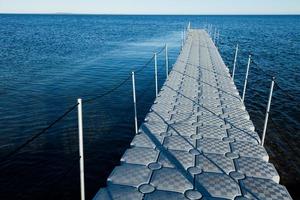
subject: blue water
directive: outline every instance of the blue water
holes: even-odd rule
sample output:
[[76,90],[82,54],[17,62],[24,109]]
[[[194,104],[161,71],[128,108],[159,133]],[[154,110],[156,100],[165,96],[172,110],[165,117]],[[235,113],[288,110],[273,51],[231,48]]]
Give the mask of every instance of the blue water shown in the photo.
[[[296,198],[300,177],[300,110],[299,106],[300,94],[300,16],[117,16],[85,15],[0,15],[0,159],[6,155],[49,124],[76,102],[77,98],[87,99],[104,93],[128,76],[132,70],[138,69],[152,57],[154,51],[159,49],[167,42],[169,47],[170,63],[174,63],[180,49],[182,28],[190,20],[193,27],[203,27],[208,23],[215,25],[220,31],[219,49],[225,62],[231,70],[235,45],[238,41],[241,50],[239,55],[235,81],[241,93],[248,54],[252,53],[255,61],[268,73],[276,76],[278,84],[295,99],[289,98],[280,89],[275,89],[270,115],[277,126],[270,122],[266,142],[266,147],[274,164],[281,176],[281,183],[287,186],[292,195]],[[53,127],[0,166],[0,199],[79,199],[79,175],[78,150],[77,114],[75,110]],[[83,105],[86,185],[87,196],[89,200],[105,182],[113,167],[119,164],[119,159],[129,145],[134,134],[133,127],[133,112],[131,82],[127,81],[122,87],[105,97]],[[270,84],[270,79],[253,65],[250,69],[249,80],[245,103],[259,134],[262,130],[265,110]],[[137,94],[139,123],[143,120],[154,99],[155,92],[153,63],[137,75]],[[159,55],[159,81],[161,86],[165,78],[164,53]]]

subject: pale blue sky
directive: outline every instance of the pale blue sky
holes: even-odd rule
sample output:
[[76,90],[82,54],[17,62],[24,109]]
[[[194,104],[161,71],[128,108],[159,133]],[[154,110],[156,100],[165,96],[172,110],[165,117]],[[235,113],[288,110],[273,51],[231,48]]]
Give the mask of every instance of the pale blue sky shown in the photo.
[[58,13],[62,12],[67,13],[79,13],[102,14],[300,14],[300,0],[0,0],[0,13]]

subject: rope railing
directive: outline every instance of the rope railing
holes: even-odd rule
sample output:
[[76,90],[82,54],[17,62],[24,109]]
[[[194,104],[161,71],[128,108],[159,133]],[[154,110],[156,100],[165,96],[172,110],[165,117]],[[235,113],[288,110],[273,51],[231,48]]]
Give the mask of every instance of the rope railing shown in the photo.
[[156,54],[159,55],[160,54],[165,50],[166,46],[165,46],[161,48],[156,51]]
[[[0,159],[0,164],[4,163],[6,161],[10,158],[15,155],[19,152],[38,138],[43,134],[45,133],[69,114],[70,113],[78,106],[78,102],[66,110],[63,114],[58,117],[51,123],[40,131],[32,136],[19,146],[6,155]],[[100,95],[84,100],[83,103],[90,103],[112,93],[121,87],[128,81],[130,80],[131,76],[131,74],[130,74],[125,78],[118,84],[109,90]],[[140,69],[136,70],[136,73],[143,71],[146,67],[150,65],[154,58],[154,56],[152,56]],[[165,49],[165,45],[164,47],[160,48],[157,54],[159,54]]]
[[256,68],[257,69],[263,73],[263,75],[267,76],[269,78],[275,77],[275,75],[273,74],[271,74],[267,72],[258,64],[252,59],[251,61],[252,65],[253,63]]
[[296,98],[288,92],[281,87],[278,83],[279,82],[275,81],[275,85],[281,92],[282,90],[283,95],[284,93],[285,95],[286,96],[290,99],[294,101],[296,101]]
[[128,75],[127,77],[114,87],[106,92],[102,94],[91,98],[83,101],[83,103],[90,103],[103,97],[106,96],[115,91],[125,84],[129,79],[130,81],[130,77],[132,76]]
[[[296,101],[296,98],[280,86],[278,82],[276,81],[278,80],[274,80],[275,85],[277,89],[278,89],[290,99],[294,101]],[[259,71],[263,72],[264,75],[271,79],[272,77],[276,77],[275,75],[267,72],[258,64],[253,60],[252,59],[252,63],[255,65],[256,69],[261,70]]]
[[[244,98],[246,91],[247,80],[248,72],[250,64],[254,64],[253,65],[257,71],[258,70],[263,73],[261,74],[266,77],[267,77],[267,80],[271,80],[271,85],[270,90],[266,112],[264,126],[262,134],[262,140],[261,144],[263,147],[265,138],[268,122],[269,116],[270,118],[272,123],[278,131],[278,127],[279,127],[269,115],[270,113],[270,109],[272,98],[274,86],[277,87],[274,89],[279,89],[285,96],[294,101],[296,101],[296,98],[288,92],[281,87],[278,83],[275,78],[275,74],[274,73],[270,73],[263,69],[253,58],[253,54],[250,53],[249,56],[247,68],[245,81],[244,85],[243,96],[242,100],[244,101]],[[234,62],[234,68],[237,64],[236,62],[237,48],[238,48],[237,46],[236,50]],[[233,75],[232,80],[234,76],[234,69],[233,71]],[[262,95],[257,94],[260,96]]]
[[142,71],[151,64],[154,59],[154,55],[138,70],[135,70],[135,73],[138,73]]
[[77,107],[78,103],[76,103],[76,104],[67,109],[64,113],[55,120],[49,125],[43,129],[39,132],[35,134],[18,147],[9,153],[5,156],[1,158],[0,163],[2,163],[8,160],[8,159],[16,154],[28,145],[35,140],[40,136],[46,132],[52,127],[59,122],[70,113]]

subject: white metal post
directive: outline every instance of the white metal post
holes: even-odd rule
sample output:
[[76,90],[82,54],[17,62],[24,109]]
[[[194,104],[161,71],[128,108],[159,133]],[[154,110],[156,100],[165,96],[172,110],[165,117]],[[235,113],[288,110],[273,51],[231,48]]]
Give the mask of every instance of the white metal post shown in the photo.
[[158,79],[157,64],[157,55],[158,54],[154,53],[154,60],[155,74],[155,84],[156,98],[158,94]]
[[181,49],[183,49],[184,43],[184,30],[182,30],[182,34],[181,45]]
[[166,78],[168,78],[168,73],[169,69],[167,68],[169,67],[168,64],[169,66],[168,59],[168,46],[169,45],[165,44],[165,60],[166,74]]
[[219,44],[219,38],[220,34],[218,29],[217,36],[217,44]]
[[134,112],[134,117],[135,129],[135,133],[138,134],[138,130],[137,117],[137,110],[136,101],[136,97],[135,82],[135,74],[133,70],[132,75],[132,82],[133,96]]
[[243,103],[244,101],[246,90],[248,77],[250,64],[251,60],[251,55],[249,55],[247,67],[245,80],[244,85],[242,99]]
[[238,49],[239,47],[237,43],[236,47],[234,61],[233,65],[232,80],[234,80],[236,65],[237,59]]
[[216,39],[216,28],[215,26],[214,33],[214,38],[213,41],[215,45]]
[[266,114],[265,119],[263,132],[262,137],[261,145],[264,146],[265,137],[267,128],[268,121],[270,108],[271,104],[272,97],[274,85],[275,79],[275,77],[273,77],[271,84],[270,92],[267,106]]
[[210,30],[209,29],[210,27],[208,23],[207,25],[207,30],[209,36],[210,34]]
[[81,196],[81,200],[85,200],[85,188],[84,171],[84,158],[83,141],[83,127],[82,110],[82,99],[79,98],[77,101],[78,105],[78,124],[79,142],[79,147],[80,165],[80,178]]
[[208,34],[209,36],[209,27],[207,23],[206,28]]
[[189,21],[187,29],[189,32],[190,30],[191,23]]

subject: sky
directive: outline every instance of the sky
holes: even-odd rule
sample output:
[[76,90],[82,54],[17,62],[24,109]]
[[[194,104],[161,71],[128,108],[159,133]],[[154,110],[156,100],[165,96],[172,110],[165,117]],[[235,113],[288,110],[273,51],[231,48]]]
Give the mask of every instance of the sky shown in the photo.
[[0,13],[75,13],[82,14],[80,13],[89,14],[201,14],[278,14],[300,14],[300,0],[0,0]]

